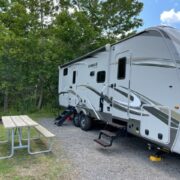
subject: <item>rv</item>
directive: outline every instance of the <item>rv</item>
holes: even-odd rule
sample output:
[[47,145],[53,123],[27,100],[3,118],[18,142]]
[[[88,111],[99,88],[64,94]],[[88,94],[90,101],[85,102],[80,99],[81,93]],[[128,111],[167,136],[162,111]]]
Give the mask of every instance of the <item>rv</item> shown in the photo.
[[[59,67],[59,100],[60,106],[67,107],[73,107],[77,112],[74,118],[74,124],[84,130],[88,130],[91,126],[93,120],[100,120],[120,129],[125,127],[128,133],[141,137],[158,146],[176,153],[180,153],[180,31],[171,27],[163,26],[160,26],[147,29],[130,37],[111,45],[109,44],[74,60]],[[116,136],[112,132],[105,130],[100,132],[100,137],[95,141],[106,147],[112,145],[101,140],[101,135],[104,134],[112,138]]]

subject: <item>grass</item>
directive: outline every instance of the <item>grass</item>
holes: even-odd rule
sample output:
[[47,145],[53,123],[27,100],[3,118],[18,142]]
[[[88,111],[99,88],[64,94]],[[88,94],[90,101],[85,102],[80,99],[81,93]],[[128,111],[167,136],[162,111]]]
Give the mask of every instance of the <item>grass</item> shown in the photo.
[[26,114],[32,118],[32,119],[37,121],[38,120],[41,118],[50,118],[55,117],[55,114],[53,112],[49,112],[44,110],[42,111],[40,111],[32,113],[30,113]]
[[[27,149],[15,150],[15,153],[13,157],[9,159],[1,160],[0,161],[0,180],[13,180],[21,180],[19,179],[27,180],[25,179],[30,180],[52,179],[72,179],[72,168],[71,163],[68,159],[60,146],[56,143],[54,143],[53,149],[53,153],[47,153],[35,155],[29,155],[27,151]],[[32,148],[33,150],[42,149],[46,147],[46,144],[44,139],[36,141],[32,141]],[[41,117],[52,117],[52,114],[48,114],[43,112],[41,113],[35,114],[37,113],[32,114],[28,114],[32,117],[35,121]],[[0,144],[0,155],[4,155],[8,153],[11,147],[7,144]],[[6,137],[5,135],[6,133],[1,123],[0,125],[0,140],[2,141]],[[23,132],[23,137],[27,138],[27,132],[25,129]],[[35,130],[31,132],[32,137],[37,135],[37,134]],[[17,143],[17,136],[15,142]],[[26,141],[22,142],[26,144]]]
[[45,154],[29,156],[24,150],[20,150],[22,151],[17,152],[13,158],[0,161],[0,179],[6,180],[15,179],[13,180],[28,179],[40,179],[38,180],[45,179],[70,179],[68,175],[68,171],[70,171],[70,166],[68,161],[66,160],[59,160],[52,154],[45,155]]

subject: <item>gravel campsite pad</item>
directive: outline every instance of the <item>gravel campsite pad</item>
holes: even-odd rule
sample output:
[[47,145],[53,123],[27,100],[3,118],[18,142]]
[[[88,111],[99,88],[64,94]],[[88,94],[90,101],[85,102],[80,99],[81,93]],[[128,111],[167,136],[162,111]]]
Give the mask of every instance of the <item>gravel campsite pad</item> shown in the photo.
[[180,155],[172,154],[166,154],[161,162],[152,162],[147,158],[154,152],[147,150],[146,142],[139,138],[135,137],[120,137],[114,142],[112,147],[108,148],[103,148],[92,140],[98,137],[99,129],[93,130],[87,132],[83,131],[79,128],[73,126],[71,122],[65,122],[62,127],[57,127],[54,123],[53,119],[44,119],[46,118],[40,120],[40,123],[49,129],[50,131],[56,135],[56,146],[61,146],[68,157],[71,161],[73,165],[72,165],[76,175],[71,179],[94,180],[117,180],[121,179],[125,180],[128,179],[139,180],[150,179],[148,180],[157,179],[167,180],[172,179],[179,179],[180,175]]

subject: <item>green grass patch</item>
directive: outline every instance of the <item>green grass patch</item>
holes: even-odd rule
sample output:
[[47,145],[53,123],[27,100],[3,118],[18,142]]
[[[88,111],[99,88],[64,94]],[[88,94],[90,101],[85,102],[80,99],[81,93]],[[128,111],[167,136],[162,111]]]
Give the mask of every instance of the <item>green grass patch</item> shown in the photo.
[[37,111],[39,112],[30,113],[26,114],[34,120],[37,120],[41,118],[52,118],[53,117],[54,119],[55,115],[55,114],[51,112],[43,111]]
[[[35,155],[29,155],[27,151],[27,149],[15,150],[15,153],[13,157],[9,159],[1,160],[0,161],[0,179],[6,180],[19,180],[23,179],[27,180],[36,179],[63,179],[61,180],[68,179],[72,179],[71,176],[71,164],[67,158],[66,159],[64,153],[59,146],[55,143],[55,145],[53,153],[47,153]],[[33,140],[31,141],[32,145],[32,150],[34,151],[47,148],[45,139],[41,138],[41,140]],[[10,144],[9,146],[7,142],[6,144],[0,144],[0,154],[1,156],[10,153]],[[0,126],[0,139],[1,141],[6,139],[6,132],[3,127],[1,123]],[[38,137],[38,135],[36,131],[32,129],[31,133],[32,137]],[[25,128],[23,131],[23,137],[27,139],[27,132]],[[15,143],[18,144],[17,134],[16,136]],[[23,145],[27,143],[27,141],[23,141]]]

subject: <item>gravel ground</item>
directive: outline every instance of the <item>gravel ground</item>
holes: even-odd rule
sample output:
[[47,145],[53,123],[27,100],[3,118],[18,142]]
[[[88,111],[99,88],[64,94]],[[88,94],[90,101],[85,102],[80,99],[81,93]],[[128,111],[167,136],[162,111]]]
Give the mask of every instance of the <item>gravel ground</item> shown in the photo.
[[108,148],[104,148],[94,142],[93,139],[98,137],[99,130],[97,129],[86,132],[72,125],[71,122],[66,122],[62,127],[58,127],[54,125],[53,119],[43,119],[39,122],[56,135],[56,146],[58,145],[62,147],[73,164],[73,167],[76,172],[77,176],[72,179],[87,180],[128,180],[142,180],[146,179],[151,180],[160,179],[164,180],[175,179],[180,179],[180,155],[172,154],[166,154],[161,162],[152,162],[148,160],[149,155],[154,152],[148,151],[146,144],[142,139],[135,137],[121,137],[117,139],[114,143],[112,147]]

